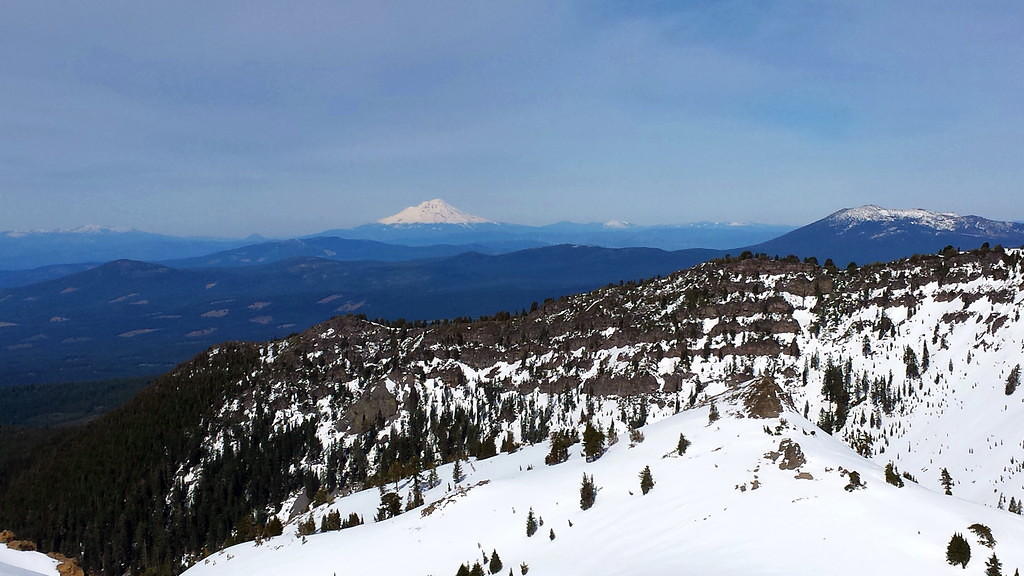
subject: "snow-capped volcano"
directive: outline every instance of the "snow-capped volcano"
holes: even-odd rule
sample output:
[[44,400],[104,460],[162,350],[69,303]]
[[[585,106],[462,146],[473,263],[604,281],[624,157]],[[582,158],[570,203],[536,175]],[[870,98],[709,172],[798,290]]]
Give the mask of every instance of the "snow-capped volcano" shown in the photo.
[[450,205],[442,199],[436,198],[414,206],[408,207],[391,216],[378,220],[378,223],[388,225],[413,224],[468,224],[493,223],[493,221],[464,212]]

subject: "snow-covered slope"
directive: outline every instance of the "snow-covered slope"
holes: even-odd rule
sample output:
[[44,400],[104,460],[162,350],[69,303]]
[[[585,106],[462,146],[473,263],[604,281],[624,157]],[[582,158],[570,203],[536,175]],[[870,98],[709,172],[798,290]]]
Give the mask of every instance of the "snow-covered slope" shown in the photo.
[[0,576],[58,576],[57,566],[58,561],[42,553],[33,551],[21,551],[8,548],[6,544],[0,544]]
[[[677,573],[685,560],[703,571],[725,573],[762,565],[762,573],[846,573],[823,569],[827,561],[863,569],[869,553],[879,559],[875,571],[943,573],[942,548],[953,533],[979,521],[995,530],[998,556],[1021,567],[1020,503],[1024,498],[1024,388],[1017,382],[1024,357],[1024,251],[992,249],[963,253],[952,249],[886,264],[847,269],[755,256],[713,261],[668,276],[535,304],[531,310],[433,323],[381,323],[343,316],[277,342],[220,345],[160,379],[142,405],[96,427],[94,443],[134,446],[140,441],[122,426],[144,427],[170,407],[198,406],[177,430],[158,430],[156,449],[168,455],[145,481],[115,487],[138,510],[159,510],[162,523],[135,528],[193,536],[156,551],[201,573],[219,566],[296,566],[296,572],[321,570],[330,548],[346,551],[332,560],[331,571],[386,557],[400,575],[417,560],[428,574],[454,574],[459,562],[474,560],[476,543],[506,559],[566,574],[572,565],[597,573],[632,573],[603,554],[656,559]],[[328,536],[289,538],[311,501],[335,499],[333,506],[371,522],[379,497],[375,487],[400,484],[405,499],[410,475],[437,467],[444,484],[427,492],[427,503],[444,497],[454,458],[469,458],[475,468],[465,486],[488,480],[425,519],[413,513]],[[25,503],[4,521],[42,541],[64,537],[51,523],[39,523],[37,509],[77,520],[73,525],[86,538],[104,526],[77,515],[76,505],[33,490],[33,475],[12,486]],[[584,432],[588,421],[623,438],[598,462],[541,466],[553,432]],[[780,422],[733,417],[743,386],[771,379],[792,401],[782,428]],[[284,537],[245,553],[246,545],[202,562],[203,553],[249,537],[273,516],[290,523]],[[773,467],[763,457],[787,438],[801,445],[812,480]],[[531,505],[559,537],[553,542],[519,537]],[[595,509],[578,512],[576,489],[585,468],[602,488]],[[641,467],[651,465],[658,487],[648,496],[629,496]],[[890,464],[916,480],[897,490],[880,480],[879,470]],[[840,467],[860,471],[869,487],[847,494]],[[685,458],[665,458],[681,431],[695,443]],[[712,400],[724,414],[720,424],[704,429]],[[627,450],[629,430],[641,428],[648,441]],[[392,555],[398,542],[431,555]],[[106,460],[117,482],[126,463]],[[600,561],[596,566],[580,552],[585,542]],[[951,496],[943,496],[942,471],[948,472]],[[99,543],[89,548],[92,559],[108,552]],[[40,464],[35,474],[67,474]],[[658,573],[660,564],[645,564],[642,573]],[[987,552],[975,544],[975,563]]]
[[459,224],[492,223],[490,220],[464,212],[452,206],[441,199],[432,199],[415,206],[408,207],[391,216],[377,220],[381,224],[391,225],[406,224]]
[[[281,536],[260,543],[241,544],[206,558],[185,573],[189,576],[383,574],[408,575],[455,574],[460,564],[483,563],[496,550],[504,566],[498,573],[520,573],[524,563],[532,574],[582,575],[663,574],[960,574],[960,568],[945,564],[946,544],[956,531],[967,535],[974,554],[970,566],[976,574],[989,554],[996,553],[1009,573],[1024,562],[1024,520],[907,482],[902,489],[886,483],[883,470],[829,436],[782,402],[780,412],[772,408],[781,394],[767,378],[712,396],[722,418],[709,423],[710,404],[689,409],[638,430],[645,440],[634,444],[624,432],[599,460],[587,463],[576,445],[568,462],[545,466],[548,442],[463,465],[468,476],[456,485],[451,480],[453,464],[440,467],[441,484],[425,492],[425,505],[387,520],[372,522],[381,497],[377,489],[359,492],[323,505],[296,519]],[[301,537],[295,534],[297,521],[312,517],[318,526],[329,511],[360,514],[368,523],[358,527]],[[584,474],[592,475],[599,490],[593,508],[580,510],[580,484]],[[967,527],[980,523],[990,528],[997,543],[992,550],[983,546]],[[592,420],[609,424],[618,416],[615,405],[608,403],[599,406]],[[640,491],[639,474],[648,465],[656,484],[646,496]],[[526,536],[527,515],[531,509],[544,523],[534,536]],[[387,485],[407,500],[412,480]],[[675,453],[681,433],[692,443],[683,456]],[[852,489],[852,472],[859,474],[861,487]]]

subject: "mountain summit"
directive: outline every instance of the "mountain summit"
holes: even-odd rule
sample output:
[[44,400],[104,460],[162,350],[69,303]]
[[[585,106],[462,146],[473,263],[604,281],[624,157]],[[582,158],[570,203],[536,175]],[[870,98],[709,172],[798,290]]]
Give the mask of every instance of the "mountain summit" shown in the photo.
[[494,223],[487,219],[464,212],[452,206],[443,200],[438,198],[426,201],[416,206],[408,207],[391,216],[378,220],[378,223],[388,225],[411,224],[463,224]]
[[829,257],[839,266],[852,261],[863,263],[888,261],[910,254],[934,253],[948,245],[963,249],[974,249],[987,242],[992,245],[1017,246],[1024,244],[1024,224],[992,220],[973,215],[961,216],[956,214],[917,209],[894,209],[871,205],[867,205],[840,210],[822,219],[769,241],[750,247],[749,251],[777,255],[794,254],[803,257],[813,256],[821,260]]

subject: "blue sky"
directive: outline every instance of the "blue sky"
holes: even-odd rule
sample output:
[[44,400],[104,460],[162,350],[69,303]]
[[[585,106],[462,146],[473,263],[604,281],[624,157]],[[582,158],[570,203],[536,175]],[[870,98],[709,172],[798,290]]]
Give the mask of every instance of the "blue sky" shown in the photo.
[[235,2],[231,3],[5,2],[0,38],[0,230],[103,224],[182,234],[291,235],[364,223],[435,196],[489,218],[522,223],[623,220],[646,224],[715,220],[802,224],[842,207],[872,202],[893,207],[922,207],[1024,221],[1020,185],[1024,178],[1024,4],[1013,2],[386,2]]

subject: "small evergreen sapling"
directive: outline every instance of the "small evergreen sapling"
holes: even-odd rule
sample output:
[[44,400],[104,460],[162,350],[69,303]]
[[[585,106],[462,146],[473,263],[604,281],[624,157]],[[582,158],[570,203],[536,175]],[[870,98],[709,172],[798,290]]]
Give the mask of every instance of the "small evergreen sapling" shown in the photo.
[[993,553],[986,563],[986,567],[985,576],[1003,576],[1002,569],[1002,564],[995,554]]
[[946,495],[952,495],[952,488],[954,483],[952,478],[950,474],[946,468],[942,468],[940,476],[940,483],[943,488]]
[[496,574],[502,570],[503,566],[502,562],[496,551],[497,550],[493,550],[490,558],[489,567],[490,574]]
[[885,476],[886,482],[900,488],[904,487],[903,479],[900,477],[893,463],[889,462],[885,468]]
[[538,529],[538,524],[534,513],[531,507],[527,516],[526,526],[526,533],[528,537],[532,537],[536,533]]
[[640,474],[640,487],[643,495],[645,495],[654,488],[655,484],[649,465],[645,467]]
[[679,438],[677,445],[676,451],[679,456],[684,455],[691,443],[684,435],[685,434],[680,433]]
[[549,540],[553,541],[557,538],[556,537],[555,533],[552,527],[549,532]]
[[582,510],[587,510],[592,507],[596,499],[596,489],[592,475],[583,474],[583,477],[580,492],[580,505]]
[[718,420],[719,420],[720,416],[719,410],[713,401],[710,405],[708,420],[709,420],[709,425],[713,423]]
[[465,475],[462,467],[460,459],[456,458],[453,468],[452,477],[454,483],[457,484],[461,482],[465,479]]

